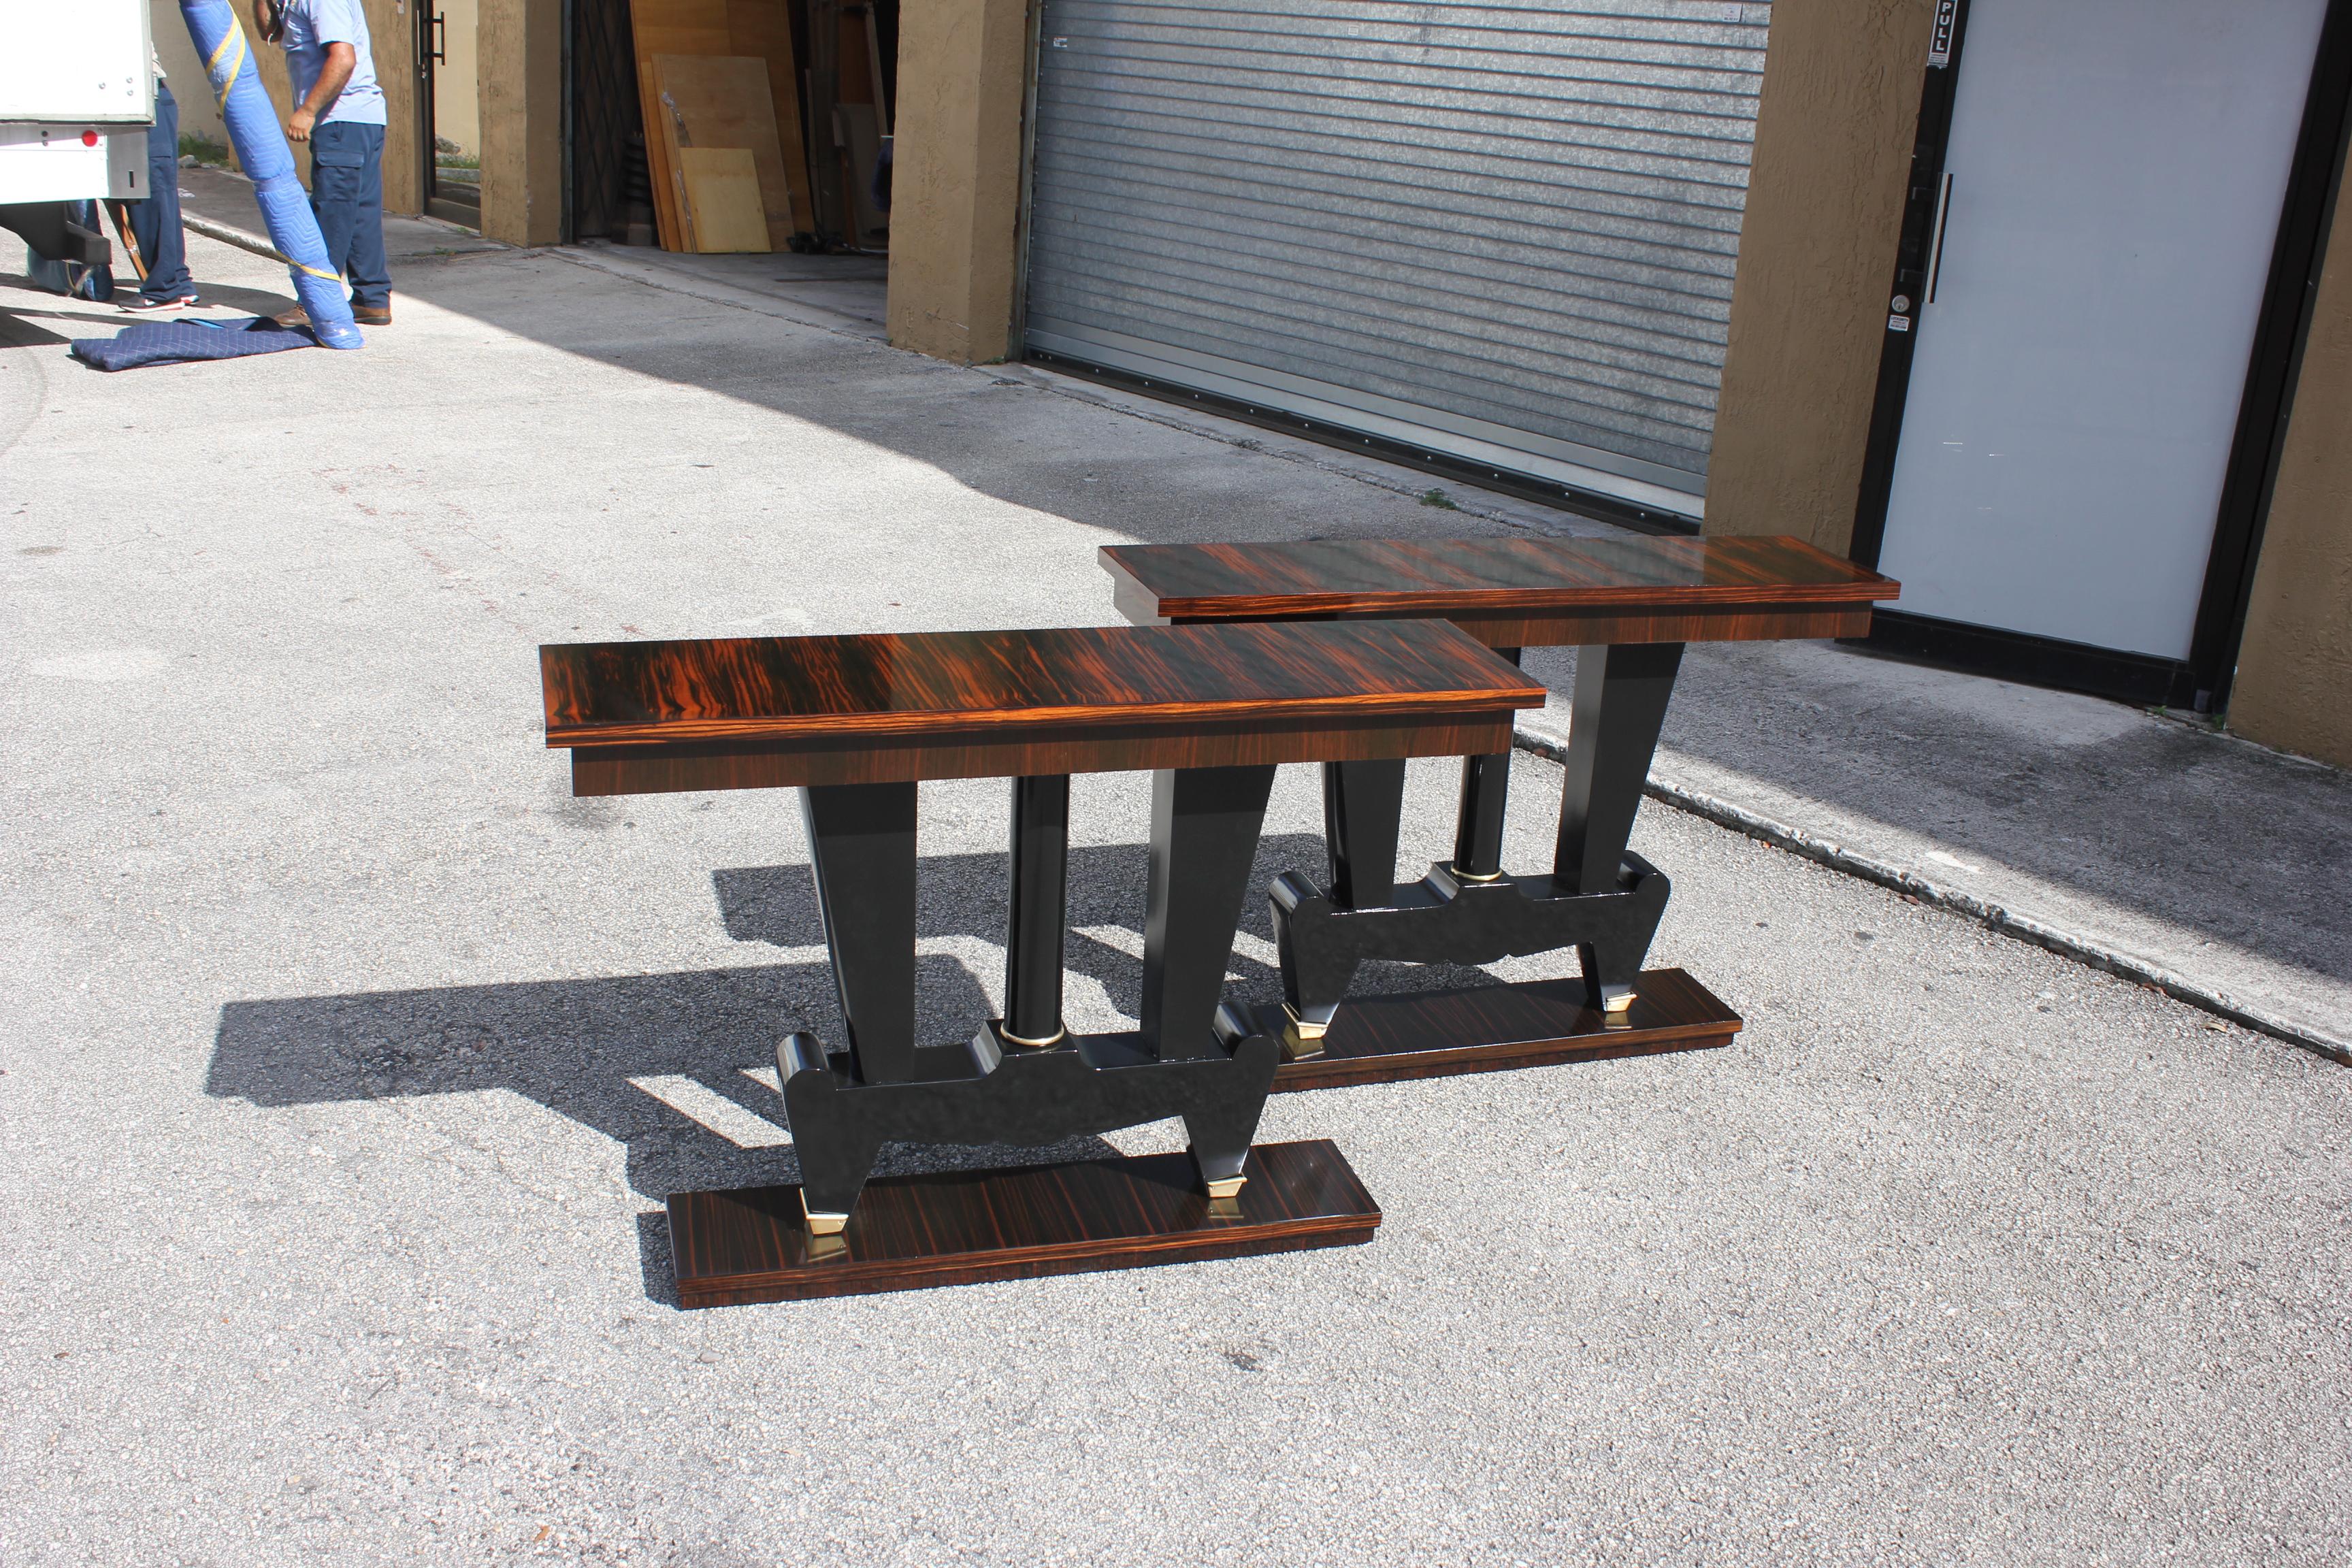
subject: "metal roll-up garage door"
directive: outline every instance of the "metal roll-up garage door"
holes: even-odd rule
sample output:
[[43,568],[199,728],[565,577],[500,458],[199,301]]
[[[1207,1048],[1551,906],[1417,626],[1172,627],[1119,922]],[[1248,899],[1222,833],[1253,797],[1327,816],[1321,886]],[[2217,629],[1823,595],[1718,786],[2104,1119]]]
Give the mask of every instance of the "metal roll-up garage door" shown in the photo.
[[1696,517],[1711,440],[1769,5],[1684,0],[1562,0],[1557,4],[1287,0],[1252,9],[1228,0],[1041,0],[1024,334],[1027,347],[1649,507]]

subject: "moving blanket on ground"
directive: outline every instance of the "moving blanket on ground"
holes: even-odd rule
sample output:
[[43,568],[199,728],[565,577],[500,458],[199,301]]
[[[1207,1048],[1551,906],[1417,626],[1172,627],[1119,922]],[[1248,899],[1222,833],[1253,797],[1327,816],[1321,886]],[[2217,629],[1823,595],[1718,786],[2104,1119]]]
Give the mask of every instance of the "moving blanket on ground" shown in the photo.
[[124,328],[115,338],[74,339],[68,350],[73,356],[102,371],[116,371],[150,364],[186,361],[225,359],[310,346],[317,341],[309,331],[279,327],[268,318],[253,317],[215,321],[139,322]]
[[181,0],[181,10],[220,106],[240,164],[250,178],[272,242],[289,260],[295,290],[316,330],[317,341],[331,348],[357,349],[364,342],[352,318],[343,283],[330,263],[317,222],[296,175],[293,157],[236,16],[226,0]]

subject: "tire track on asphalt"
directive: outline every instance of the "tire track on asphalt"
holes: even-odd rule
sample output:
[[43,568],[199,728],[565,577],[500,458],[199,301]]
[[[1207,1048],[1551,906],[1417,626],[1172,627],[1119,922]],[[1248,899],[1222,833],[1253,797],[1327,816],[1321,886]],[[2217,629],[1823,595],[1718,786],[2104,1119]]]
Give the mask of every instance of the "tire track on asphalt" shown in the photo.
[[[47,397],[47,379],[38,355],[29,352],[0,353],[0,458],[11,453],[37,416]],[[26,351],[57,341],[56,335],[15,315],[0,310],[0,350]]]

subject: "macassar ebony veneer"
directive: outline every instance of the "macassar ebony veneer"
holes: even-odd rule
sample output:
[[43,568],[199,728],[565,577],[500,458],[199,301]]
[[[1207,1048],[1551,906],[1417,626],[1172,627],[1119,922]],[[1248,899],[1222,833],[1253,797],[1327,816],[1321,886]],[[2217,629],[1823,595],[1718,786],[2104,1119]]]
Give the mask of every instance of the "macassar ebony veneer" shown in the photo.
[[1544,539],[1522,537],[1443,541],[1344,541],[1102,547],[1098,558],[1114,578],[1114,600],[1122,616],[1138,625],[1443,616],[1496,647],[1833,637],[1867,635],[1874,603],[1896,596],[1893,581],[1791,537]]
[[[1181,1117],[1206,1197],[1226,1201],[1271,1174],[1280,1189],[1259,1204],[1263,1223],[1202,1239],[1190,1219],[1111,1224],[1096,1214],[1045,1247],[1060,1264],[1133,1251],[1194,1256],[1308,1245],[1331,1227],[1301,1168],[1252,1153],[1252,1140],[1277,1066],[1278,1047],[1222,1005],[1223,981],[1276,763],[1358,763],[1507,746],[1514,710],[1541,704],[1542,689],[1455,627],[1429,623],[1057,630],[551,646],[541,649],[549,745],[572,750],[576,795],[797,785],[847,1041],[836,1051],[807,1033],[786,1036],[777,1052],[782,1095],[803,1175],[792,1196],[828,1280],[902,1278],[908,1268],[977,1279],[1040,1269],[1008,1254],[983,1268],[959,1241],[924,1263],[841,1268],[823,1239],[858,1235],[868,1175],[885,1142],[1034,1144]],[[915,1039],[914,963],[918,780],[1009,776],[1012,866],[1004,1013],[954,1044]],[[1061,1019],[1070,773],[1153,771],[1140,1028],[1074,1037]],[[672,1205],[682,1293],[717,1225],[737,1225],[744,1209],[715,1202]],[[1360,1205],[1341,1228],[1370,1234]],[[740,1289],[801,1291],[772,1281]]]
[[1019,1169],[966,1171],[876,1180],[836,1237],[810,1234],[798,1188],[790,1185],[674,1194],[667,1205],[680,1306],[694,1308],[935,1287],[1359,1244],[1371,1240],[1381,1214],[1348,1163],[1329,1141],[1260,1145],[1252,1151],[1253,1178],[1236,1195],[1215,1199],[1202,1192],[1191,1160],[1182,1153],[1119,1157]]
[[[1614,1013],[1593,1007],[1581,980],[1562,980],[1355,997],[1339,1010],[1317,1053],[1284,1063],[1275,1078],[1276,1093],[1722,1047],[1729,1044],[1744,1024],[1739,1016],[1680,968],[1643,972],[1637,996]],[[1257,1031],[1279,1036],[1288,1021],[1285,1008],[1259,1009]]]
[[[1508,744],[1465,752],[1454,855],[1414,885],[1398,887],[1394,871],[1404,770],[1401,759],[1343,759],[1325,765],[1328,885],[1285,872],[1271,889],[1286,992],[1285,1086],[1402,1078],[1559,1058],[1584,1025],[1558,1024],[1557,1053],[1524,1049],[1527,1033],[1556,1027],[1450,1002],[1417,1013],[1393,998],[1360,1005],[1387,1023],[1343,1032],[1345,1069],[1333,1037],[1356,969],[1370,959],[1474,964],[1565,949],[1579,954],[1583,1005],[1622,1044],[1640,996],[1663,986],[1675,1000],[1663,1048],[1725,1042],[1739,1021],[1700,989],[1696,998],[1642,966],[1670,894],[1668,878],[1626,848],[1685,642],[1861,637],[1876,603],[1896,597],[1895,582],[1789,537],[1706,539],[1358,541],[1105,547],[1118,609],[1139,626],[1357,624],[1380,619],[1451,621],[1516,663],[1526,646],[1580,646],[1558,837],[1549,874],[1513,875],[1501,868],[1509,765]],[[1707,1016],[1707,1028],[1690,1030],[1693,1006]]]
[[1442,754],[1462,743],[1507,744],[1510,709],[1493,700],[1496,670],[1475,643],[1430,628],[1240,626],[1178,630],[1127,627],[547,646],[541,650],[548,744],[572,749],[575,795],[602,795],[1271,764],[1287,762]]

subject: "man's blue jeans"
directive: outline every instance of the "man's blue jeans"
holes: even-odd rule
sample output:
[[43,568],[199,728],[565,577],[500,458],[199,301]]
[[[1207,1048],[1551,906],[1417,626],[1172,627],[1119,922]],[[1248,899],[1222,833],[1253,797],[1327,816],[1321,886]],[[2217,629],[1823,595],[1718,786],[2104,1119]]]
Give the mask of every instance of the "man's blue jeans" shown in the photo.
[[155,118],[148,132],[147,194],[143,199],[126,204],[130,226],[147,274],[140,293],[147,300],[160,302],[187,298],[195,293],[186,262],[179,197],[177,103],[165,82],[156,82]]
[[388,263],[383,232],[382,161],[384,126],[331,120],[314,126],[311,134],[311,205],[324,240],[328,260],[345,277],[354,306],[388,307],[390,293]]

